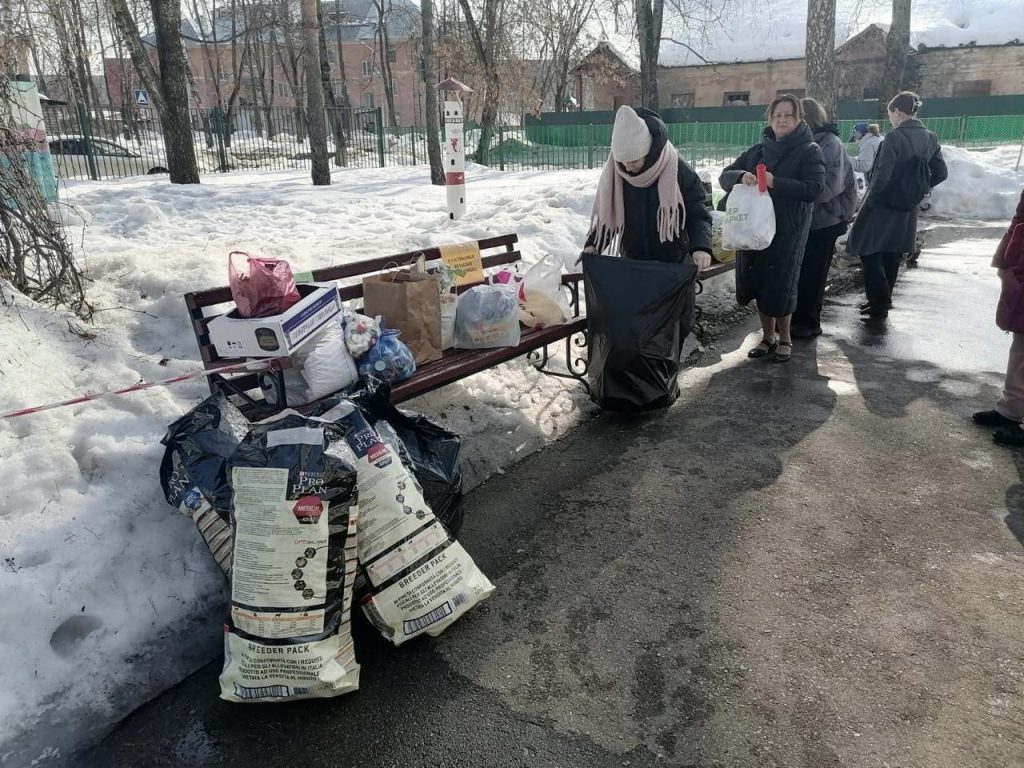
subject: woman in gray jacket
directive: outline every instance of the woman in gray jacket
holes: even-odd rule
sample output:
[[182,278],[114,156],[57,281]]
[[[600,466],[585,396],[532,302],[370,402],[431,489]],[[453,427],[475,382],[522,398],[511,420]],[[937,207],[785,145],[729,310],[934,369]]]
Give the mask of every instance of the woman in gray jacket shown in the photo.
[[903,254],[913,252],[915,248],[919,204],[928,192],[947,178],[948,172],[936,134],[926,129],[917,116],[922,101],[915,93],[901,92],[888,105],[889,119],[894,128],[885,138],[878,153],[868,187],[867,196],[851,230],[847,245],[848,254],[861,258],[867,303],[861,311],[869,317],[861,319],[869,322],[887,317]]
[[879,147],[883,141],[878,124],[859,123],[854,126],[851,140],[857,142],[859,149],[858,155],[852,159],[853,170],[868,177],[871,173]]
[[853,167],[841,141],[835,124],[829,122],[825,109],[815,99],[805,98],[802,102],[805,119],[824,157],[826,175],[824,188],[815,201],[809,233],[804,251],[798,287],[797,305],[792,317],[791,333],[793,338],[811,338],[821,334],[820,318],[828,275],[838,238],[845,233],[853,216],[858,197]]

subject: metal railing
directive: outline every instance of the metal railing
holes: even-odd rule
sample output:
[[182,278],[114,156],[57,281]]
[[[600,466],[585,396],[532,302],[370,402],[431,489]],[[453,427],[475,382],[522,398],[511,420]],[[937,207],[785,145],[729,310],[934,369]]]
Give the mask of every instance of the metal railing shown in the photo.
[[[166,172],[166,153],[161,128],[155,116],[143,118],[133,111],[90,114],[81,106],[46,106],[43,111],[54,165],[59,178],[100,179]],[[201,173],[309,168],[311,161],[306,113],[302,108],[259,108],[246,106],[225,110],[217,108],[190,111],[197,162]],[[584,169],[600,167],[609,155],[611,124],[542,126],[535,124],[523,127],[497,126],[484,153],[479,152],[480,128],[467,125],[466,138],[467,158],[503,170],[556,169]],[[384,128],[381,108],[324,110],[329,149],[334,167],[363,168],[427,163],[426,137],[422,128]],[[668,124],[669,138],[692,165],[726,164],[759,140],[765,127],[760,121]],[[936,133],[943,144],[975,148],[1020,144],[1024,135],[1024,115],[925,118],[925,125]],[[877,119],[841,120],[837,126],[845,143],[857,122],[877,122]],[[856,145],[848,144],[851,153],[856,153]]]

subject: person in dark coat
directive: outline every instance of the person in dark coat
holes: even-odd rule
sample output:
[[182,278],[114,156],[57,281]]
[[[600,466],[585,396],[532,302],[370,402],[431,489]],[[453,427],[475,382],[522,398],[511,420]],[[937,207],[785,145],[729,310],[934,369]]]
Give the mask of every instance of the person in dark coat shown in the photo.
[[836,123],[830,123],[823,107],[813,99],[806,98],[801,100],[806,122],[823,154],[826,173],[824,189],[815,201],[800,272],[797,306],[793,314],[791,333],[794,338],[811,338],[821,334],[820,318],[828,275],[838,238],[845,233],[854,217],[858,196],[853,165],[841,141]]
[[898,210],[887,203],[885,198],[896,173],[913,165],[914,158],[927,164],[930,189],[946,180],[948,172],[938,139],[934,133],[926,129],[917,116],[922,103],[916,94],[902,91],[888,104],[888,113],[893,129],[881,144],[872,171],[865,200],[850,233],[847,244],[848,254],[861,258],[867,303],[861,307],[869,322],[886,318],[891,307],[893,289],[897,279],[902,254],[915,252],[918,214],[918,205],[913,205],[907,210]]
[[1003,393],[994,409],[976,412],[972,416],[974,423],[986,427],[994,427],[993,440],[997,443],[1014,447],[1024,447],[1024,362],[1024,304],[1021,300],[1024,295],[1024,190],[1022,192],[1015,214],[994,255],[992,266],[997,269],[1002,284],[999,308],[997,312],[997,326],[1012,333],[1013,338],[1009,353]]
[[810,127],[804,122],[801,101],[790,94],[775,99],[766,114],[771,125],[765,129],[763,140],[747,150],[721,173],[720,186],[729,193],[736,183],[757,186],[756,167],[761,163],[766,164],[769,191],[775,208],[776,235],[769,247],[761,251],[737,253],[736,296],[742,306],[756,299],[762,327],[762,341],[747,355],[756,358],[768,358],[775,362],[787,362],[792,354],[791,316],[797,305],[797,290],[803,255],[811,222],[814,201],[822,194],[825,182],[825,166],[821,149],[814,142]]
[[699,270],[707,269],[711,261],[712,239],[712,217],[706,206],[706,192],[697,174],[682,158],[669,140],[666,126],[658,114],[648,109],[623,106],[617,112],[611,140],[611,150],[600,179],[592,216],[592,225],[583,250],[590,253],[602,253],[608,250],[628,259],[694,263]]

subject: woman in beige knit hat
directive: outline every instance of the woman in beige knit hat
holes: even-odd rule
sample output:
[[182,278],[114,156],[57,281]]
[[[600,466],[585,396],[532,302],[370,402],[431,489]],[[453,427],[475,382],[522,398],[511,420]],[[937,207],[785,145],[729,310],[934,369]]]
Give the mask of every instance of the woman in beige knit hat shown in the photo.
[[710,266],[712,234],[711,216],[705,205],[706,193],[696,173],[680,156],[669,140],[666,125],[656,113],[648,109],[623,106],[617,112],[611,138],[611,150],[600,179],[593,209],[591,228],[583,252],[602,253],[607,250],[628,259],[694,263],[700,271]]

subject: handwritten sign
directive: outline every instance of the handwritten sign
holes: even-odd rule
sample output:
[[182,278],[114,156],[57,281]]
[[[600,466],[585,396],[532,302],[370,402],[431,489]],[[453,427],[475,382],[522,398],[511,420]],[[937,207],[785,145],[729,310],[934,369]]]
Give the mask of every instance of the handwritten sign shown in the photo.
[[484,277],[481,255],[478,245],[474,242],[438,246],[442,261],[455,277],[455,286],[483,281]]

